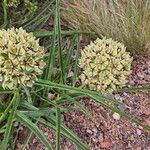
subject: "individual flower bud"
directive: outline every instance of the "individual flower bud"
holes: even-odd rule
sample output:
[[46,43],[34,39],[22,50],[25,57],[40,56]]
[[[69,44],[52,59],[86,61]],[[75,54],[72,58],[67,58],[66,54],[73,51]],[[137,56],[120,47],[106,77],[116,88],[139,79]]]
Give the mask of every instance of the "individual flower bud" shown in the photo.
[[96,90],[101,92],[104,93],[111,93],[116,90],[125,86],[127,81],[127,77],[131,72],[131,64],[133,59],[132,58],[128,52],[126,52],[126,49],[124,45],[118,42],[111,39],[105,39],[107,38],[99,39],[99,37],[96,41],[92,42],[81,51],[81,57],[79,60],[79,67],[82,68],[82,72],[80,76],[78,77],[80,78],[83,85],[86,86],[92,90]]
[[44,49],[44,48],[39,45],[39,40],[34,37],[32,33],[28,33],[24,30],[21,28],[17,29],[13,28],[5,30],[4,29],[0,30],[0,82],[3,88],[14,89],[18,88],[21,85],[32,87],[33,83],[37,80],[37,76],[42,74],[42,71],[46,64],[43,60],[44,54],[45,56]]

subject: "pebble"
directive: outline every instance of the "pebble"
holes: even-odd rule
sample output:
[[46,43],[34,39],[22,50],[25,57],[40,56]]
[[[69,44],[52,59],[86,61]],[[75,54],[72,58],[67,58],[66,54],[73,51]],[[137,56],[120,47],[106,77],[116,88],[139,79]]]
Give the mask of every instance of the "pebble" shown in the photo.
[[137,135],[141,135],[142,133],[143,132],[139,129],[137,129],[136,133],[137,131]]
[[68,78],[73,76],[75,74],[71,71],[70,71],[67,76]]
[[111,148],[111,143],[107,141],[104,141],[100,143],[100,147],[103,148],[107,148],[107,150],[110,146]]
[[120,120],[120,115],[119,114],[115,112],[113,115],[113,118],[116,120]]
[[116,100],[120,100],[120,98],[121,98],[119,94],[115,94],[115,96],[114,96]]
[[92,131],[88,129],[87,130],[86,129],[87,133],[92,134]]
[[95,128],[94,128],[91,130],[95,133],[97,133],[97,129]]
[[14,123],[14,127],[16,127],[20,124],[17,122],[16,122]]
[[55,94],[49,93],[48,94],[48,98],[53,100],[55,98]]
[[48,133],[46,132],[43,134],[46,136],[48,136]]

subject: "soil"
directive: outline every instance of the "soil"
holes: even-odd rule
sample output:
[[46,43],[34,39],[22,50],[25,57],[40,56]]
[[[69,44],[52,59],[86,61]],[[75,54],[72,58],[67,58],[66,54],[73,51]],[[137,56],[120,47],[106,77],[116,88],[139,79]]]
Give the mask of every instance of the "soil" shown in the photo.
[[[150,132],[145,131],[139,126],[129,121],[125,120],[121,118],[116,120],[113,116],[112,112],[97,104],[88,99],[84,99],[80,101],[88,108],[92,115],[93,119],[89,119],[83,112],[77,111],[69,111],[63,115],[63,122],[81,138],[88,144],[91,150],[150,150]],[[149,91],[144,93],[136,93],[132,94],[130,93],[114,94],[115,98],[124,102],[128,107],[128,112],[137,117],[142,121],[143,121],[150,126],[150,95]],[[150,57],[136,57],[133,63],[133,71],[128,80],[128,86],[135,86],[150,85]],[[33,136],[28,146],[27,150],[45,150],[45,148],[39,141],[35,136]],[[63,137],[62,139],[61,150],[77,150],[76,146],[72,144],[69,140]],[[41,125],[42,130],[54,147],[55,147],[55,134],[47,128]],[[17,144],[17,149],[19,150],[23,141],[20,137]],[[25,129],[20,132],[21,137],[26,137],[26,131]]]

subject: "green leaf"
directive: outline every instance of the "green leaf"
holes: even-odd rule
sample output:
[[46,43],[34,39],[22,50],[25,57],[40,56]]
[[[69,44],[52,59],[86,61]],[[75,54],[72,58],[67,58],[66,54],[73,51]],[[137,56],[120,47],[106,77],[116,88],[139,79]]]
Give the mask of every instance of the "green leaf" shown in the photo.
[[61,135],[60,137],[61,123],[61,114],[59,106],[57,106],[56,109],[56,150],[60,150],[60,141]]
[[48,150],[52,150],[52,146],[50,144],[47,140],[43,133],[42,132],[36,125],[36,124],[33,123],[27,116],[22,113],[18,111],[16,114],[16,117],[18,121],[22,123],[22,124],[30,129],[39,139],[46,147]]
[[[27,145],[29,142],[33,134],[33,132],[31,130],[28,136],[22,145],[22,149],[20,150],[25,150]],[[36,126],[38,122],[38,118],[37,121],[36,120],[35,124]]]
[[53,4],[54,0],[51,1],[47,0],[47,2],[45,2],[41,9],[40,8],[37,12],[33,13],[35,14],[31,16],[33,17],[29,17],[26,21],[21,24],[18,25],[18,27],[21,27],[26,28],[32,24],[36,23],[37,20],[41,19],[44,13],[49,9],[52,4]]
[[13,123],[14,118],[16,113],[17,107],[18,107],[20,98],[19,93],[20,92],[16,91],[12,100],[13,104],[13,106],[11,110],[9,115],[7,124],[5,133],[4,134],[4,138],[2,144],[2,150],[6,150],[7,149],[7,145],[11,136],[11,131]]
[[[85,94],[87,96],[88,96],[94,100],[94,101],[111,110],[111,111],[119,113],[121,116],[141,126],[147,130],[150,131],[150,126],[144,124],[136,118],[135,117],[128,114],[120,111],[119,109],[115,107],[106,100],[106,99],[110,99],[111,101],[111,98],[103,95],[94,91],[92,91],[85,89],[78,88],[65,85],[61,84],[54,83],[49,81],[40,80],[35,83],[35,84],[40,86],[59,89],[64,90],[74,91],[78,93]],[[105,97],[105,101],[104,99]]]
[[14,92],[10,90],[2,89],[4,88],[0,86],[0,93],[9,94],[13,93]]
[[61,45],[61,39],[62,41],[61,36],[61,30],[60,15],[60,0],[56,0],[56,6],[55,19],[56,23],[55,21],[56,25],[55,23],[56,29],[56,31],[58,43],[59,58],[59,62],[61,71],[61,82],[64,83],[64,70],[63,59]]
[[150,90],[150,86],[143,86],[141,87],[132,87],[119,89],[116,91],[114,92],[116,93],[120,93],[124,92],[131,93],[142,91],[143,91],[147,90],[145,91]]
[[25,87],[24,85],[22,86],[27,96],[27,99],[30,104],[34,103],[32,102],[32,98],[29,91],[28,87]]
[[[61,135],[65,136],[66,137],[72,141],[72,142],[78,146],[80,150],[88,150],[88,148],[86,144],[82,143],[82,140],[73,133],[69,128],[62,124],[61,125],[61,129],[60,131]],[[56,130],[56,121],[55,116],[51,116],[53,115],[47,117],[48,120],[47,120],[41,118],[39,119],[39,123],[40,123],[48,127],[56,132],[57,128]]]
[[[65,36],[69,35],[80,34],[91,34],[95,35],[95,33],[93,32],[84,31],[80,30],[62,30],[61,33],[61,35],[65,35]],[[34,32],[34,36],[38,37],[36,38],[46,37],[53,36],[53,31],[49,31],[45,30],[46,31],[36,31]]]
[[78,74],[79,70],[78,65],[79,51],[80,45],[80,36],[81,35],[77,34],[77,47],[75,55],[76,60],[75,58],[74,71],[74,73],[72,79],[73,77],[73,86],[75,86]]
[[66,55],[64,59],[65,63],[64,68],[65,66],[65,81],[66,83],[68,72],[69,72],[69,68],[72,66],[71,62],[71,58],[70,60],[72,52],[74,48],[76,39],[76,34],[71,41],[68,49],[67,48],[67,52]]

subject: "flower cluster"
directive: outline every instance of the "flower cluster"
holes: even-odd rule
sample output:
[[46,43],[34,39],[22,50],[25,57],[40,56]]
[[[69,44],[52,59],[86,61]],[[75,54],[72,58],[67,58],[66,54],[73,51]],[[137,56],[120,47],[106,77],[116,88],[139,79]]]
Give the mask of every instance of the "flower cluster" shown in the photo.
[[37,78],[37,76],[42,74],[42,71],[45,65],[45,62],[43,61],[44,53],[44,48],[39,45],[39,40],[36,40],[32,33],[28,33],[24,30],[21,28],[17,29],[13,28],[5,30],[0,30],[0,81],[1,83],[3,88],[13,89],[18,88],[21,84],[26,86],[31,87]]
[[79,60],[79,65],[80,67],[83,71],[79,78],[81,79],[83,85],[86,86],[92,90],[96,90],[101,92],[104,93],[111,93],[116,90],[116,89],[121,88],[125,85],[127,81],[127,77],[131,72],[131,68],[132,58],[131,58],[124,45],[111,39],[105,39],[107,38],[99,39],[98,37],[98,39],[90,44],[83,49],[81,53],[81,57]]

